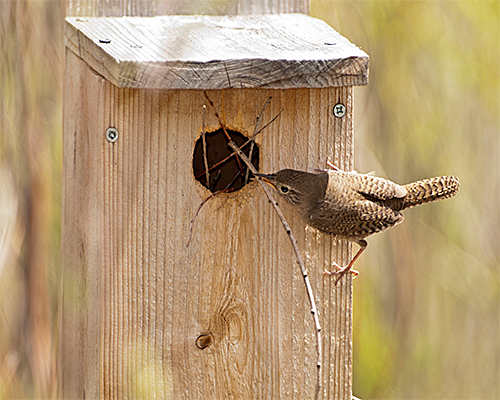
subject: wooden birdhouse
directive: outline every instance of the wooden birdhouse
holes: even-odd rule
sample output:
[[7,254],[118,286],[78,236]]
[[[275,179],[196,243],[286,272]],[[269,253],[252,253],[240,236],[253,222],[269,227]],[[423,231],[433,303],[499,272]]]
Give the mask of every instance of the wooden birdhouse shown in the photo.
[[[67,17],[65,30],[66,46],[62,252],[64,276],[61,325],[60,370],[61,398],[281,399],[314,397],[316,366],[315,330],[302,278],[288,238],[266,197],[228,145],[228,137],[241,147],[259,171],[269,173],[288,167],[308,171],[326,167],[327,160],[346,171],[353,168],[353,86],[367,84],[368,56],[322,21],[300,13],[220,16],[178,15],[147,17]],[[350,258],[351,246],[308,227],[285,205],[281,207],[297,239],[309,274],[322,327],[323,346],[320,399],[351,399],[352,329],[352,283],[349,275],[336,286],[332,278],[322,273],[334,263],[345,264]]]

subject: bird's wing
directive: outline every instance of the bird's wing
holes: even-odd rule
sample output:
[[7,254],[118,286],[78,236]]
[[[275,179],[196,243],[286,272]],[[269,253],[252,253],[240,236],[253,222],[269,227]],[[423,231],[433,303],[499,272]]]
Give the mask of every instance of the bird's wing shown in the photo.
[[407,192],[404,187],[386,179],[366,174],[356,174],[349,177],[355,183],[353,188],[359,193],[371,200],[387,200],[395,198],[402,198],[406,196]]
[[365,199],[346,203],[339,210],[338,206],[333,204],[328,201],[323,201],[310,217],[310,225],[324,232],[332,234],[340,237],[351,238],[364,238],[374,233],[380,232],[402,222],[404,218],[402,214],[382,204]]

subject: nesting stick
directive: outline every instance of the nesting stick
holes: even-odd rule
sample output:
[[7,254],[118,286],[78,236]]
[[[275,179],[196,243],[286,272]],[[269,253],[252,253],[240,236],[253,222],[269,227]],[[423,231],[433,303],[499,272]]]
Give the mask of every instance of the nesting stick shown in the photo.
[[[313,292],[303,260],[295,238],[290,227],[277,203],[272,196],[269,188],[258,177],[258,182],[273,206],[284,227],[289,238],[297,259],[302,274],[310,304],[316,331],[317,363],[317,380],[315,394],[315,399],[318,400],[321,387],[321,364],[322,347],[321,328]],[[248,158],[233,141],[230,141],[228,145],[232,148],[245,163],[253,174],[257,173],[256,169]]]

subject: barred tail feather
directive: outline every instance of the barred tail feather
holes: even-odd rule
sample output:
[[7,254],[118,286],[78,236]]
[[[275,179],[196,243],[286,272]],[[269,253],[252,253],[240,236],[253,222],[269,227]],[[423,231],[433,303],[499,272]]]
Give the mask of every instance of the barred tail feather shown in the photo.
[[443,177],[438,177],[426,179],[408,184],[403,186],[407,191],[407,195],[403,198],[401,200],[399,211],[422,204],[452,197],[458,193],[459,189],[459,181],[457,177],[451,176],[441,176]]

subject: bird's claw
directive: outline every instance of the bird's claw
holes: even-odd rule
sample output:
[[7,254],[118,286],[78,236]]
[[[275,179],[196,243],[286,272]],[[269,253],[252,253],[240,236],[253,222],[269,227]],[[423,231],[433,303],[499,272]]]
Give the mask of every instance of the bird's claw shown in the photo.
[[[323,275],[337,275],[346,273],[348,271],[342,271],[345,270],[337,265],[334,265],[340,270],[338,271],[332,272],[325,269],[324,268]],[[352,269],[351,268],[349,272],[351,272],[356,278],[359,274],[359,271]]]
[[349,272],[353,273],[353,279],[357,277],[359,275],[359,271],[353,269],[348,266],[341,268],[338,264],[334,263],[333,262],[333,266],[337,268],[337,271],[332,272],[325,269],[324,268],[323,275],[328,275],[333,276],[331,275],[337,276],[338,274],[338,277],[335,282],[336,286],[342,277],[342,276]]
[[[328,271],[325,267],[323,274],[324,275],[336,275],[338,271],[334,272]],[[335,262],[331,264],[338,270],[342,270],[342,267],[341,267],[336,263]]]

